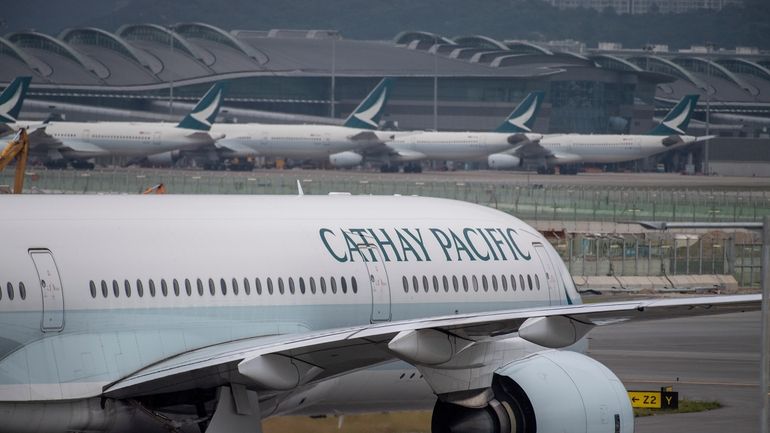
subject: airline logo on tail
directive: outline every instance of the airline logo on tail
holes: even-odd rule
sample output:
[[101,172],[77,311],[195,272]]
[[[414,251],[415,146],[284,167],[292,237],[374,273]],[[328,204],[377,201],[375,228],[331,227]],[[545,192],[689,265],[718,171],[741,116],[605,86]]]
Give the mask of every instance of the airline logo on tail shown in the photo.
[[537,113],[544,97],[544,92],[543,91],[532,92],[513,110],[504,123],[499,126],[495,131],[507,133],[522,133],[531,132],[533,126],[536,118]]
[[209,91],[205,94],[194,108],[177,126],[180,128],[204,131],[209,131],[217,116],[220,108],[224,92],[226,88],[226,81],[214,84]]
[[31,77],[17,77],[0,95],[0,122],[8,123],[12,123],[17,121],[25,95],[31,81]]
[[344,126],[353,128],[364,129],[377,129],[390,93],[391,87],[393,82],[393,78],[384,78],[360,104],[346,120]]
[[669,112],[659,125],[649,132],[650,135],[686,135],[686,130],[690,120],[692,113],[696,107],[699,95],[687,95]]

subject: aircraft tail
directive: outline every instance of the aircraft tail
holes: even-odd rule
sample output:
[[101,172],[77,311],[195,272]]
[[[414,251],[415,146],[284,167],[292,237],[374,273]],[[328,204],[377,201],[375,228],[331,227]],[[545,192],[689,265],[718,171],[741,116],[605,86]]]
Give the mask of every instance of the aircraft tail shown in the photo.
[[378,129],[380,120],[384,111],[384,108],[390,95],[394,79],[392,78],[383,78],[380,82],[367,96],[346,119],[344,126],[352,128],[365,129],[373,130]]
[[657,126],[648,133],[650,135],[686,135],[686,131],[692,114],[697,104],[699,95],[687,95],[680,100]]
[[7,123],[12,123],[17,121],[27,90],[31,81],[31,77],[16,77],[11,83],[0,95],[0,122]]
[[221,105],[224,93],[227,87],[227,82],[217,82],[209,90],[199,101],[192,111],[184,117],[177,127],[187,129],[202,131],[209,131],[219,112]]
[[505,133],[522,133],[531,132],[531,129],[534,125],[538,111],[544,97],[544,91],[536,91],[528,94],[526,98],[520,103],[516,107],[499,127],[494,131]]

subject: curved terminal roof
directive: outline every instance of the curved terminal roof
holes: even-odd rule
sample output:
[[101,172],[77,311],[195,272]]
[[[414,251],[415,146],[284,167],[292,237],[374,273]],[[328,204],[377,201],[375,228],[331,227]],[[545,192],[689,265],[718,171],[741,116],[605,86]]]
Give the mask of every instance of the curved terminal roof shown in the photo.
[[181,36],[176,32],[162,26],[154,24],[134,24],[132,25],[125,25],[118,29],[117,35],[121,36],[127,40],[141,40],[164,45],[183,52],[207,66],[213,63],[214,59],[211,53],[206,52],[195,46]]
[[714,92],[708,84],[682,66],[672,61],[656,55],[644,55],[627,58],[627,60],[634,63],[641,68],[648,71],[658,72],[674,76],[690,83],[701,89],[711,92]]
[[644,70],[637,65],[625,59],[615,56],[607,54],[596,54],[589,57],[602,67],[607,69],[624,71],[639,72]]
[[[0,55],[4,54],[24,64],[31,70],[43,77],[47,77],[51,75],[53,71],[50,66],[29,55],[14,44],[2,37],[0,37]],[[21,71],[14,75],[25,75],[27,71]],[[6,63],[3,67],[9,69],[12,67]]]
[[759,92],[757,88],[741,78],[723,66],[712,61],[698,57],[678,57],[671,60],[673,62],[679,64],[691,71],[708,75],[713,75],[733,83],[752,95],[757,95]]
[[122,38],[114,34],[98,28],[87,27],[85,28],[79,28],[67,29],[60,34],[59,38],[65,42],[71,44],[92,45],[112,50],[117,52],[127,57],[146,68],[154,73],[159,72],[162,68],[161,64],[155,59],[148,56],[132,46]]
[[394,43],[398,45],[407,45],[416,40],[424,42],[429,42],[434,43],[439,42],[445,44],[454,44],[453,41],[445,37],[434,33],[423,31],[404,31],[399,33],[398,33],[394,39]]
[[723,66],[732,72],[752,75],[764,80],[770,81],[770,69],[753,61],[739,58],[726,58],[714,60],[715,62]]
[[456,44],[461,45],[489,50],[500,50],[507,51],[509,48],[501,42],[490,37],[479,35],[471,35],[467,36],[459,36],[452,39]]
[[512,51],[520,53],[531,54],[544,54],[549,55],[553,54],[553,52],[536,44],[525,41],[514,40],[510,41],[505,41],[505,46]]
[[195,22],[193,23],[185,23],[174,25],[174,30],[179,34],[187,38],[197,38],[212,41],[229,47],[252,59],[261,65],[267,63],[269,59],[266,55],[252,46],[242,42],[229,33],[217,27],[203,23]]
[[[109,72],[105,66],[81,54],[65,43],[51,36],[36,32],[30,31],[26,32],[18,32],[9,34],[7,39],[18,47],[26,51],[41,52],[47,52],[65,60],[65,62],[58,62],[50,61],[46,62],[51,69],[52,74],[61,75],[63,79],[66,74],[66,79],[76,79],[79,74],[83,80],[82,72],[86,72],[95,76],[96,80],[87,80],[93,82],[98,82],[109,76]],[[72,64],[76,65],[73,69]],[[76,69],[81,68],[80,72]]]

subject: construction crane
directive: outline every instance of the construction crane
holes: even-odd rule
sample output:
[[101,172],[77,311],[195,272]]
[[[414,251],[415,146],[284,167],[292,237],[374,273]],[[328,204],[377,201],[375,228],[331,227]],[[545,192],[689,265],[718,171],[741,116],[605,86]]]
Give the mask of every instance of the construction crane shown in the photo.
[[0,154],[0,172],[15,159],[16,163],[14,185],[12,193],[16,194],[20,194],[23,188],[24,178],[29,152],[29,141],[26,129],[21,128]]
[[158,194],[166,194],[166,188],[164,184],[160,183],[155,185],[148,188],[141,193],[145,195]]

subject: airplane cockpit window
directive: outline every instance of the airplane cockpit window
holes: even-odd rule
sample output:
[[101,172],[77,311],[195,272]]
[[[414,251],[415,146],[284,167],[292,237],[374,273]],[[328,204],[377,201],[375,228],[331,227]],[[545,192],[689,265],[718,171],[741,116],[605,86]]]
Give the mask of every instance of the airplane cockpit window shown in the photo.
[[25,286],[23,282],[19,282],[19,294],[21,299],[24,300],[26,299],[26,290]]
[[142,280],[137,279],[136,283],[136,287],[137,293],[139,297],[143,297],[144,290],[143,289],[143,285],[141,281]]
[[237,280],[234,278],[233,278],[231,283],[233,292],[233,294],[237,296],[239,292],[239,289]]
[[[90,291],[92,298],[95,298],[96,296],[96,286],[94,281],[92,279],[89,283]],[[1,297],[1,293],[0,295]]]

